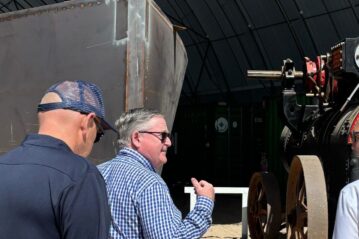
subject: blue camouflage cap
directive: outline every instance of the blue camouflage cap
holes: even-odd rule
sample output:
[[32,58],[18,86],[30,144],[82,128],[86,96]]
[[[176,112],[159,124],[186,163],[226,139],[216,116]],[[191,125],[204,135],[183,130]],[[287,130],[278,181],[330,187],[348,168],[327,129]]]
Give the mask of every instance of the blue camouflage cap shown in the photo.
[[110,129],[117,133],[117,132],[105,119],[105,110],[102,95],[100,90],[95,84],[84,81],[79,80],[75,81],[64,81],[53,85],[48,89],[46,93],[52,92],[57,94],[61,98],[61,102],[47,103],[40,103],[38,106],[38,112],[43,112],[58,109],[67,109],[87,114],[94,112],[99,120],[100,118],[101,125],[104,130],[108,130]]

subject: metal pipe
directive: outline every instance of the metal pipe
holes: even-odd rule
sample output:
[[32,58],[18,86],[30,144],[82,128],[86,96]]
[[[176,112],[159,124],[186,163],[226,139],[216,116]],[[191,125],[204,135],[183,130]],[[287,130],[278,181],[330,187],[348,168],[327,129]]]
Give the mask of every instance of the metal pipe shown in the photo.
[[[282,77],[282,72],[280,71],[261,70],[260,70],[247,70],[247,77],[250,78],[262,78],[271,80],[276,79],[281,79]],[[294,78],[302,78],[303,76],[303,72],[301,71],[294,71]]]
[[340,110],[340,112],[343,112],[346,106],[351,100],[352,98],[359,88],[359,83],[358,83],[355,88],[345,102],[342,106]]

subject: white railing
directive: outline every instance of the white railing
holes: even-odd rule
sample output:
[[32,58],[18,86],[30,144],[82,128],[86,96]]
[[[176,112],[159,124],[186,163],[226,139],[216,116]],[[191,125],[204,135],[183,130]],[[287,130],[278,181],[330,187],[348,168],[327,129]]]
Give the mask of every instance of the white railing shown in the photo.
[[[247,217],[247,205],[248,191],[248,187],[214,187],[215,193],[216,194],[241,194],[242,196],[242,219],[242,239],[246,239],[248,238]],[[190,209],[191,211],[194,207],[196,202],[196,195],[193,187],[185,187],[184,190],[185,193],[189,193],[190,195]]]

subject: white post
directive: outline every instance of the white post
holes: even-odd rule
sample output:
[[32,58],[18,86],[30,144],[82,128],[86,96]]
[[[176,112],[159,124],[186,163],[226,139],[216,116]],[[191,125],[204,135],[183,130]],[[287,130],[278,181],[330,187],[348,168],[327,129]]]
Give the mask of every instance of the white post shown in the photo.
[[242,193],[242,239],[247,239],[248,237],[248,228],[247,230],[248,225],[247,220],[247,209],[248,191],[248,187],[246,193]]
[[196,202],[196,195],[193,187],[185,187],[185,193],[190,193],[190,211],[193,210]]

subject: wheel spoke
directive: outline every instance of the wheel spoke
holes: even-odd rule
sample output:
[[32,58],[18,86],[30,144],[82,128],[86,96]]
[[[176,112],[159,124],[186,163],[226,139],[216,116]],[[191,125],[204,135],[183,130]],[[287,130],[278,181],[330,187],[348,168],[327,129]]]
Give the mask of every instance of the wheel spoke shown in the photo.
[[281,224],[281,220],[280,197],[278,185],[276,181],[274,176],[268,173],[255,173],[251,179],[249,190],[248,199],[248,224],[251,238],[260,238],[277,239],[277,235]]

